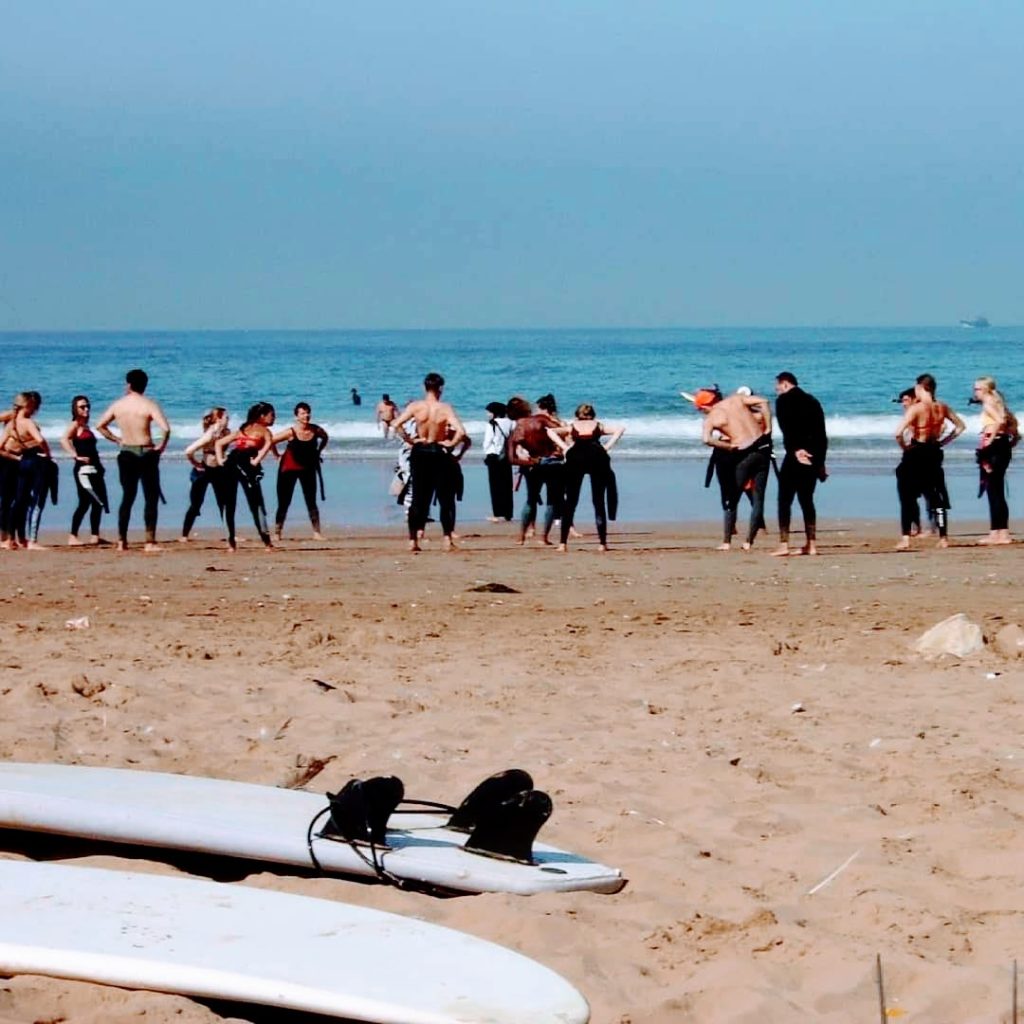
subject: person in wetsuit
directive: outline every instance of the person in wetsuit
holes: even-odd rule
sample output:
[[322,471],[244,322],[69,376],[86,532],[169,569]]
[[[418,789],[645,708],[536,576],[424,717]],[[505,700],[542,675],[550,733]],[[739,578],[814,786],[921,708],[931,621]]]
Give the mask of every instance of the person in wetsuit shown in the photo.
[[522,545],[535,521],[542,493],[547,497],[541,542],[546,545],[550,544],[550,533],[556,516],[560,515],[564,499],[565,464],[561,449],[548,432],[563,425],[546,411],[533,412],[529,402],[515,395],[506,403],[507,415],[514,425],[507,442],[509,460],[513,465],[521,467],[526,486],[526,498],[521,511],[518,543]]
[[742,494],[749,486],[752,500],[749,524],[742,550],[750,550],[758,532],[763,526],[765,492],[772,456],[771,425],[771,411],[768,400],[758,395],[734,394],[724,398],[717,387],[701,388],[692,396],[687,396],[705,417],[702,434],[704,444],[716,449],[715,467],[722,493],[723,514],[723,541],[717,548],[723,551],[730,550]]
[[910,549],[911,531],[919,497],[924,496],[930,508],[934,510],[939,534],[938,547],[948,548],[948,512],[950,505],[943,469],[943,448],[957,438],[965,429],[965,423],[949,406],[935,398],[936,382],[932,374],[923,374],[917,378],[914,391],[916,399],[905,412],[895,434],[895,439],[903,451],[901,462],[896,471],[901,521],[901,537],[896,550]]
[[[218,465],[225,468],[226,480],[224,495],[224,511],[229,551],[237,551],[235,514],[238,488],[243,490],[260,539],[268,551],[273,550],[261,484],[263,473],[261,463],[272,448],[273,436],[271,431],[276,415],[273,405],[265,402],[258,402],[249,408],[244,425],[237,431],[227,433],[216,441],[214,447]],[[224,455],[230,445],[232,451]]]
[[[160,551],[156,541],[158,504],[161,499],[159,460],[170,439],[170,427],[159,404],[144,395],[149,377],[142,369],[132,369],[126,375],[126,394],[107,409],[97,423],[96,430],[108,440],[120,447],[117,459],[122,495],[118,518],[118,550],[127,550],[127,535],[132,509],[141,484],[144,502],[145,551]],[[163,432],[159,443],[153,442],[152,427],[154,423]],[[108,427],[113,422],[117,423],[121,435],[113,433]]]
[[[456,498],[461,479],[461,474],[452,450],[465,447],[466,431],[451,405],[441,401],[445,379],[438,373],[428,373],[424,379],[424,398],[410,403],[392,424],[393,433],[410,447],[410,463],[412,502],[408,517],[409,551],[420,552],[419,544],[435,495],[437,500],[445,550],[453,550],[456,515]],[[412,420],[416,422],[416,436],[410,436],[404,425]]]
[[8,421],[0,444],[8,461],[14,461],[14,466],[8,469],[5,498],[5,546],[13,548],[19,545],[31,550],[44,548],[37,542],[42,512],[49,494],[56,503],[56,465],[51,458],[49,446],[33,418],[42,403],[40,393],[33,391],[20,393],[15,400],[15,415]]
[[227,476],[223,468],[218,464],[215,448],[216,441],[229,432],[229,416],[225,407],[214,407],[205,414],[201,422],[202,430],[201,436],[186,447],[185,455],[192,467],[190,478],[189,506],[186,511],[179,541],[184,542],[188,541],[196,520],[201,513],[207,490],[212,486],[219,511],[223,517],[227,487]]
[[286,441],[286,447],[279,464],[277,482],[277,508],[275,518],[275,537],[280,540],[288,510],[293,496],[296,483],[301,485],[315,540],[322,540],[319,509],[317,503],[317,489],[319,485],[321,499],[324,500],[323,479],[321,469],[321,455],[329,440],[326,431],[318,425],[311,423],[311,408],[308,403],[300,402],[294,408],[296,423],[273,437],[274,444]]
[[823,410],[819,402],[798,386],[797,378],[787,370],[777,374],[775,413],[782,435],[786,454],[778,473],[778,498],[779,546],[772,554],[776,556],[788,556],[792,505],[795,496],[799,502],[804,521],[805,543],[800,552],[805,555],[817,555],[816,540],[816,514],[814,494],[818,481],[824,479],[828,441]]
[[78,535],[85,517],[88,512],[90,525],[90,543],[95,545],[101,543],[99,532],[102,514],[110,511],[105,483],[105,471],[99,456],[97,438],[89,426],[91,403],[86,395],[76,395],[71,402],[71,423],[61,436],[60,442],[62,447],[73,459],[73,475],[77,491],[78,503],[72,517],[67,545],[76,546],[83,544]]
[[1018,428],[1016,418],[1009,410],[994,378],[984,375],[974,382],[971,404],[982,404],[981,420],[982,428],[976,456],[979,467],[979,497],[983,492],[988,498],[990,521],[990,535],[980,540],[981,544],[1000,545],[1012,543],[1009,527],[1009,511],[1006,495],[1006,475],[1012,456],[1012,449],[1018,438]]
[[609,515],[614,516],[614,508],[608,509],[609,488],[614,480],[608,453],[623,435],[625,428],[620,426],[609,429],[596,419],[596,413],[592,405],[584,403],[577,407],[573,421],[563,427],[549,429],[549,433],[565,452],[564,500],[558,550],[565,553],[584,477],[590,477],[591,493],[600,552],[607,552],[607,522]]

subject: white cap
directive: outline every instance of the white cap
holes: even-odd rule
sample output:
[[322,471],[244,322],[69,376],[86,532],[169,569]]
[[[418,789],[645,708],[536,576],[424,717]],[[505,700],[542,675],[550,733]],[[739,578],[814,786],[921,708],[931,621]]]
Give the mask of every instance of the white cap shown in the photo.
[[752,389],[748,386],[744,385],[736,388],[736,394],[744,396],[752,396]]

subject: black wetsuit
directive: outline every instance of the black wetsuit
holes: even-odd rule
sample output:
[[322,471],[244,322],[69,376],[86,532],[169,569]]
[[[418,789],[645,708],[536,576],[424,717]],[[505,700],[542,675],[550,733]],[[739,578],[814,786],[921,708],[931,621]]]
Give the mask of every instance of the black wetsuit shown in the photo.
[[[794,496],[799,502],[804,520],[806,541],[810,542],[816,539],[816,511],[814,503],[814,491],[824,469],[828,444],[822,407],[814,397],[795,385],[776,399],[776,413],[786,453],[778,474],[778,515],[780,542],[788,542]],[[811,465],[806,465],[798,461],[795,454],[799,450],[805,450],[811,455]]]
[[412,502],[408,516],[408,533],[411,540],[417,540],[428,519],[431,505],[436,497],[439,508],[439,518],[444,536],[448,537],[454,532],[456,517],[456,500],[461,481],[461,470],[450,449],[438,443],[418,443],[411,446],[410,454],[410,469],[412,493]]
[[53,502],[56,503],[56,464],[38,447],[24,448],[17,464],[14,499],[10,525],[11,533],[23,544],[30,540],[34,542],[38,539],[41,516],[48,494],[53,493]]
[[[227,490],[229,486],[229,482],[225,467],[205,464],[201,467],[194,466],[190,474],[189,506],[186,512],[182,529],[182,537],[188,537],[197,519],[201,513],[207,490],[212,487],[219,511],[223,517]],[[230,480],[230,488],[234,489],[234,481]]]
[[725,543],[729,544],[735,529],[739,503],[744,492],[750,484],[752,504],[746,542],[752,545],[758,531],[763,525],[765,491],[771,462],[772,447],[771,436],[766,433],[742,450],[717,449],[715,467],[721,491],[724,511],[723,534]]
[[289,441],[279,467],[277,479],[277,507],[275,521],[278,532],[283,527],[294,492],[296,482],[300,483],[311,523],[315,532],[320,532],[320,517],[317,502],[317,487],[319,482],[322,496],[323,485],[320,473],[320,452],[322,447],[320,436],[316,435],[308,440],[301,440],[295,437]]
[[904,536],[909,536],[916,519],[919,518],[918,499],[923,495],[930,510],[934,511],[936,524],[940,537],[947,537],[948,520],[947,513],[951,505],[946,487],[943,466],[944,453],[938,441],[933,440],[923,442],[912,440],[904,450],[902,458],[896,469],[897,485],[900,503],[901,531]]
[[236,545],[236,524],[235,519],[238,487],[243,490],[259,536],[264,545],[270,546],[271,542],[266,510],[260,481],[263,476],[262,465],[252,465],[252,459],[259,453],[260,445],[236,447],[229,452],[224,469],[226,480],[224,490],[224,513],[229,545],[233,550]]
[[159,464],[160,454],[152,447],[122,445],[117,457],[119,476],[122,489],[122,500],[119,508],[118,527],[120,541],[126,544],[131,513],[141,483],[144,500],[144,523],[147,543],[155,542],[159,500],[163,497],[161,493]]
[[98,537],[102,513],[110,511],[105,483],[105,472],[99,457],[96,436],[87,428],[83,428],[88,432],[85,436],[76,433],[70,438],[77,458],[74,465],[73,474],[77,491],[78,503],[72,517],[70,532],[76,538],[86,514],[89,513],[91,536]]
[[573,443],[566,454],[564,466],[564,498],[560,534],[561,543],[566,545],[579,499],[583,478],[589,475],[595,520],[600,544],[605,546],[607,537],[607,519],[606,498],[611,472],[610,456],[600,441],[601,431],[599,426],[592,435],[580,436],[573,427],[571,433]]
[[977,450],[976,455],[980,470],[979,495],[985,493],[989,502],[990,530],[1007,530],[1009,526],[1009,508],[1007,503],[1005,478],[1012,456],[1011,438],[1004,433],[995,436],[989,444]]

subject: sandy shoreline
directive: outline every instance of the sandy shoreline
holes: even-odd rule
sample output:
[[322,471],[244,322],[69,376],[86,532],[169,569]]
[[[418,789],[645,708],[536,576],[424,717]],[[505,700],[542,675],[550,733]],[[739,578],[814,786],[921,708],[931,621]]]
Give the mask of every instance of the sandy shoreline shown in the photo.
[[[230,558],[206,530],[197,543],[150,556],[83,549],[1,553],[0,755],[5,759],[138,767],[285,785],[304,759],[335,757],[310,789],[335,788],[352,775],[399,774],[410,795],[455,799],[488,773],[514,764],[529,769],[556,804],[542,837],[623,868],[631,884],[616,896],[477,897],[446,900],[342,881],[237,870],[250,883],[412,914],[514,947],[567,976],[591,1001],[594,1022],[865,1020],[877,1018],[874,955],[883,956],[889,1005],[910,1021],[993,1021],[1009,1019],[1011,965],[1024,921],[1020,889],[1024,669],[989,647],[966,660],[927,663],[909,649],[926,627],[963,610],[991,637],[1006,622],[1024,622],[1019,548],[991,549],[970,545],[984,524],[954,521],[952,550],[895,554],[893,521],[824,523],[821,558],[769,559],[774,534],[751,555],[715,553],[716,525],[618,528],[608,557],[579,544],[568,554],[510,546],[505,530],[468,528],[461,553],[406,555],[400,530],[348,530],[322,545],[295,540],[270,557],[249,546]],[[188,999],[19,976],[0,985],[0,1021],[211,1022],[225,1015]],[[128,861],[105,852],[83,863],[158,871],[181,870],[149,858]],[[474,592],[486,582],[501,582],[519,593]],[[68,631],[65,621],[83,616],[90,627]],[[3,855],[24,855],[6,837]]]

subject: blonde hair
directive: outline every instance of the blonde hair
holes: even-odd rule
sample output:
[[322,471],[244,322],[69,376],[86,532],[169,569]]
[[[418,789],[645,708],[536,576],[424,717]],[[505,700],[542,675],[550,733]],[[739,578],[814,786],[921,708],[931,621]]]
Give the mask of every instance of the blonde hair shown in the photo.
[[596,412],[593,406],[588,403],[582,403],[575,409],[575,418],[581,420],[592,420],[596,418]]
[[202,417],[202,427],[204,431],[208,429],[219,419],[228,412],[224,407],[214,407]]

